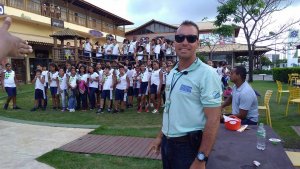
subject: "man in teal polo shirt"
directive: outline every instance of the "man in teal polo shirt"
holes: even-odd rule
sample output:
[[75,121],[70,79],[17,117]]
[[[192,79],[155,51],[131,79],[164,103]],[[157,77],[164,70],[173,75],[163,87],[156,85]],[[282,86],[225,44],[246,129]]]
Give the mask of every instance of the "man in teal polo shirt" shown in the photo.
[[205,165],[214,143],[219,125],[219,119],[221,112],[221,96],[222,94],[221,83],[215,70],[196,57],[196,51],[199,45],[199,30],[197,25],[190,21],[184,21],[179,27],[175,36],[175,49],[180,61],[170,72],[166,79],[166,101],[163,116],[163,124],[162,129],[155,140],[151,144],[149,150],[158,153],[161,147],[162,160],[164,169],[205,169]]

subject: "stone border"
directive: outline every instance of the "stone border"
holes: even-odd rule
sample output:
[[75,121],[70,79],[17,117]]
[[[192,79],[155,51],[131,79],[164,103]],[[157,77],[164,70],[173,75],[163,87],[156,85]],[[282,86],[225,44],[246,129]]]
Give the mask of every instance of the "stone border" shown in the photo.
[[88,125],[72,124],[66,124],[52,123],[42,122],[30,121],[17,119],[4,117],[2,116],[0,116],[0,120],[12,122],[25,124],[36,125],[42,126],[57,127],[72,128],[76,128],[91,129],[95,129],[101,126],[99,125]]

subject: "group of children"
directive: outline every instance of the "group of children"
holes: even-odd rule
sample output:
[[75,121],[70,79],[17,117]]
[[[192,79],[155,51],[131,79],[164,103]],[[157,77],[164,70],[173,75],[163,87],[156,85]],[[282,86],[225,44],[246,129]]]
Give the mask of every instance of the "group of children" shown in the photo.
[[[113,66],[109,61],[104,64],[99,62],[94,66],[87,66],[79,62],[75,68],[69,61],[65,65],[59,67],[54,63],[49,63],[49,72],[45,66],[37,65],[34,78],[32,81],[35,87],[35,92],[34,96],[35,100],[34,107],[30,111],[35,111],[39,109],[46,110],[48,103],[48,89],[50,91],[52,102],[52,106],[54,110],[61,108],[61,111],[66,111],[75,112],[75,110],[96,110],[97,114],[103,113],[106,108],[108,112],[116,113],[122,112],[127,108],[133,107],[134,97],[136,98],[137,108],[138,112],[149,112],[149,108],[153,107],[152,113],[158,113],[160,108],[164,101],[164,95],[165,79],[167,74],[173,67],[173,61],[161,62],[148,60],[147,62],[138,62],[135,64],[131,64],[127,61],[123,64],[117,61],[113,61]],[[15,76],[8,77],[13,71],[7,67],[3,77],[3,82],[7,93],[10,99],[15,98],[16,94],[15,90],[9,88],[13,83]],[[10,100],[9,98],[3,108],[7,109]],[[19,108],[14,101],[13,106],[15,109]]]

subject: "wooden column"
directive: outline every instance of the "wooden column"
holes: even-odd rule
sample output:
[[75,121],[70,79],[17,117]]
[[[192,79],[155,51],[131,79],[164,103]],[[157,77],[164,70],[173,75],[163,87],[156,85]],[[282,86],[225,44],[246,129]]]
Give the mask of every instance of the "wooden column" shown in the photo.
[[[78,56],[78,43],[77,42],[78,40],[76,36],[74,39],[74,43],[75,57],[75,62],[78,62],[79,61]],[[80,42],[81,44],[81,39]]]

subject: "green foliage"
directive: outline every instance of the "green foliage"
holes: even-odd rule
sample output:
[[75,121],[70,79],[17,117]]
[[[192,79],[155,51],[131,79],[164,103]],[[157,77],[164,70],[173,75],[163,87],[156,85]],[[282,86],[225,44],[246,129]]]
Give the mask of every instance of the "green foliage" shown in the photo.
[[288,74],[295,73],[299,73],[300,75],[300,69],[299,67],[296,67],[292,68],[274,68],[272,69],[273,73],[273,79],[274,81],[279,80],[279,81],[287,83],[288,81]]
[[272,70],[253,70],[253,74],[266,74],[271,75],[272,74]]
[[196,55],[202,62],[206,63],[207,62],[207,58],[201,54],[200,53],[196,53]]
[[260,59],[262,66],[268,66],[272,64],[272,63],[268,57],[264,56],[263,55]]
[[212,32],[215,34],[221,35],[224,36],[232,36],[232,33],[235,31],[233,30],[237,27],[234,25],[224,25],[220,27],[219,27]]

